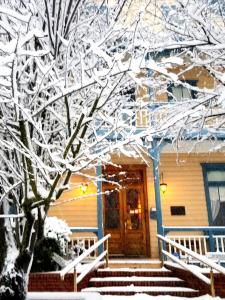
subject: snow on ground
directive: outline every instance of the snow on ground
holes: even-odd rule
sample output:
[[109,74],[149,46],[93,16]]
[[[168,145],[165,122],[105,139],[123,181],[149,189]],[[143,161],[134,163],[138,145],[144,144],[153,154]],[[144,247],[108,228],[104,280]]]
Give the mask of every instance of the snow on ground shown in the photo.
[[27,300],[103,300],[101,295],[97,293],[84,293],[62,292],[28,292]]
[[[186,300],[190,298],[180,297],[168,296],[169,295],[161,296],[151,296],[144,294],[137,294],[133,296],[107,296],[109,295],[102,296],[97,293],[75,293],[69,292],[71,293],[65,292],[29,292],[28,295],[27,300]],[[220,300],[223,298],[216,297],[214,298],[208,295],[206,295],[199,297],[191,298],[193,300]]]
[[[182,297],[168,296],[170,295],[160,296],[150,296],[146,294],[137,294],[133,296],[107,296],[109,295],[102,296],[102,300],[185,300],[189,299],[190,300],[190,297],[188,298]],[[219,300],[223,298],[217,297],[214,298],[208,295],[204,295],[199,297],[191,298],[193,300]],[[91,298],[87,300],[92,300]]]

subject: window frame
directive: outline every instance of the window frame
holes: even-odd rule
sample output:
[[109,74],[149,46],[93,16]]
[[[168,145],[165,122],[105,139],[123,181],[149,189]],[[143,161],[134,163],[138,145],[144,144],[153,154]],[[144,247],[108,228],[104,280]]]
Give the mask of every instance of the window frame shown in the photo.
[[[170,83],[167,87],[168,95],[168,102],[175,102],[173,97],[171,96],[173,93],[172,88],[175,86],[174,83]],[[192,80],[194,79],[190,80],[189,79],[187,80],[181,80],[181,82],[186,83],[194,87],[197,87],[197,84],[198,80]],[[190,92],[192,97],[191,99],[196,99],[197,97],[197,92],[191,89],[190,88]],[[185,87],[181,85],[177,85],[182,87],[186,88]],[[179,102],[178,100],[177,102]]]
[[225,173],[225,163],[201,163],[203,173],[203,177],[205,193],[207,207],[208,213],[208,220],[209,226],[213,226],[213,218],[212,214],[211,201],[209,191],[209,187],[217,186],[221,186],[225,187],[225,181],[208,181],[207,173],[210,171],[224,171]]

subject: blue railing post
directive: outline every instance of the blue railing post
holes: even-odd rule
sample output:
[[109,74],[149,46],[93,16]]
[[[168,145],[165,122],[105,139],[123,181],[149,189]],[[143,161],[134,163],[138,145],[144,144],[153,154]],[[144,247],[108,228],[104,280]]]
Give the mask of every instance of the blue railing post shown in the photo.
[[[154,186],[155,194],[156,209],[157,221],[157,234],[163,235],[162,220],[161,198],[160,191],[160,184],[159,165],[159,151],[157,147],[157,140],[155,139],[153,139],[152,143],[152,147],[150,150],[150,155],[152,159],[153,165]],[[158,248],[160,253],[160,243],[158,239]]]
[[[99,163],[96,169],[97,177],[97,214],[98,232],[98,238],[99,240],[103,238],[103,213],[102,194],[102,167],[100,163]],[[104,245],[102,244],[98,247],[99,254],[103,253],[104,249]]]
[[163,235],[162,220],[161,198],[160,191],[160,185],[159,166],[159,152],[157,148],[157,140],[155,139],[153,139],[152,144],[152,148],[150,151],[151,159],[152,157],[153,167],[154,184],[155,194],[156,209],[157,219],[157,233],[161,235]]

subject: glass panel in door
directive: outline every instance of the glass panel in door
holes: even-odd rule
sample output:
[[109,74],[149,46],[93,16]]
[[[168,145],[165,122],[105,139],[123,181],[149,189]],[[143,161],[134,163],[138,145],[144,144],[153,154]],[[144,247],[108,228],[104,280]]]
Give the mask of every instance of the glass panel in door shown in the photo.
[[146,241],[145,224],[143,208],[144,203],[143,202],[143,191],[142,187],[128,187],[125,191],[123,200],[125,205],[124,206],[124,247],[124,251],[125,255],[130,256],[146,256]]
[[124,249],[123,243],[124,239],[123,238],[123,229],[121,225],[122,224],[121,219],[122,214],[121,205],[121,194],[116,190],[110,190],[106,188],[105,187],[104,204],[104,235],[111,234],[111,237],[109,241],[109,251],[110,255],[119,255],[123,254],[123,247]]
[[127,189],[126,192],[126,229],[133,230],[137,230],[141,229],[142,225],[141,219],[142,219],[141,213],[142,207],[141,201],[140,194],[139,190],[135,188],[131,188],[133,189]]
[[105,195],[105,229],[116,229],[120,227],[120,210],[119,199],[119,195],[118,191],[114,190],[115,191],[110,191],[109,193]]

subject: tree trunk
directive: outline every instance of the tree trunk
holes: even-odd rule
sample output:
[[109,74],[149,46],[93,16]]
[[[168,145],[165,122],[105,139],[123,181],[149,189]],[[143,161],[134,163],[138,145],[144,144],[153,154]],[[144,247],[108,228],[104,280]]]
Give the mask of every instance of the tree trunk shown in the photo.
[[14,266],[14,267],[10,268],[10,272],[3,272],[3,273],[0,278],[0,299],[3,300],[25,300],[27,295],[27,289],[28,281],[27,283],[28,278],[27,274],[24,274],[23,270],[19,269],[18,268]]
[[33,255],[25,251],[19,252],[16,248],[8,247],[4,266],[0,275],[0,300],[25,300],[27,295],[28,287],[29,273],[32,262]]
[[[13,228],[9,218],[5,218],[0,221],[1,228],[0,229],[0,240],[1,244],[0,247],[3,251],[3,256],[4,258],[0,260],[0,300],[25,300],[26,298],[28,286],[28,279],[30,268],[32,263],[33,255],[33,245],[35,242],[36,233],[32,231],[32,225],[34,221],[32,218],[30,227],[25,227],[31,230],[26,230],[28,236],[25,240],[24,245],[17,243],[18,237],[14,228]],[[6,208],[4,211],[0,205],[0,212],[8,211]],[[27,243],[26,245],[26,240],[29,240],[29,245],[31,249],[30,250]],[[6,206],[6,203],[3,204]]]

